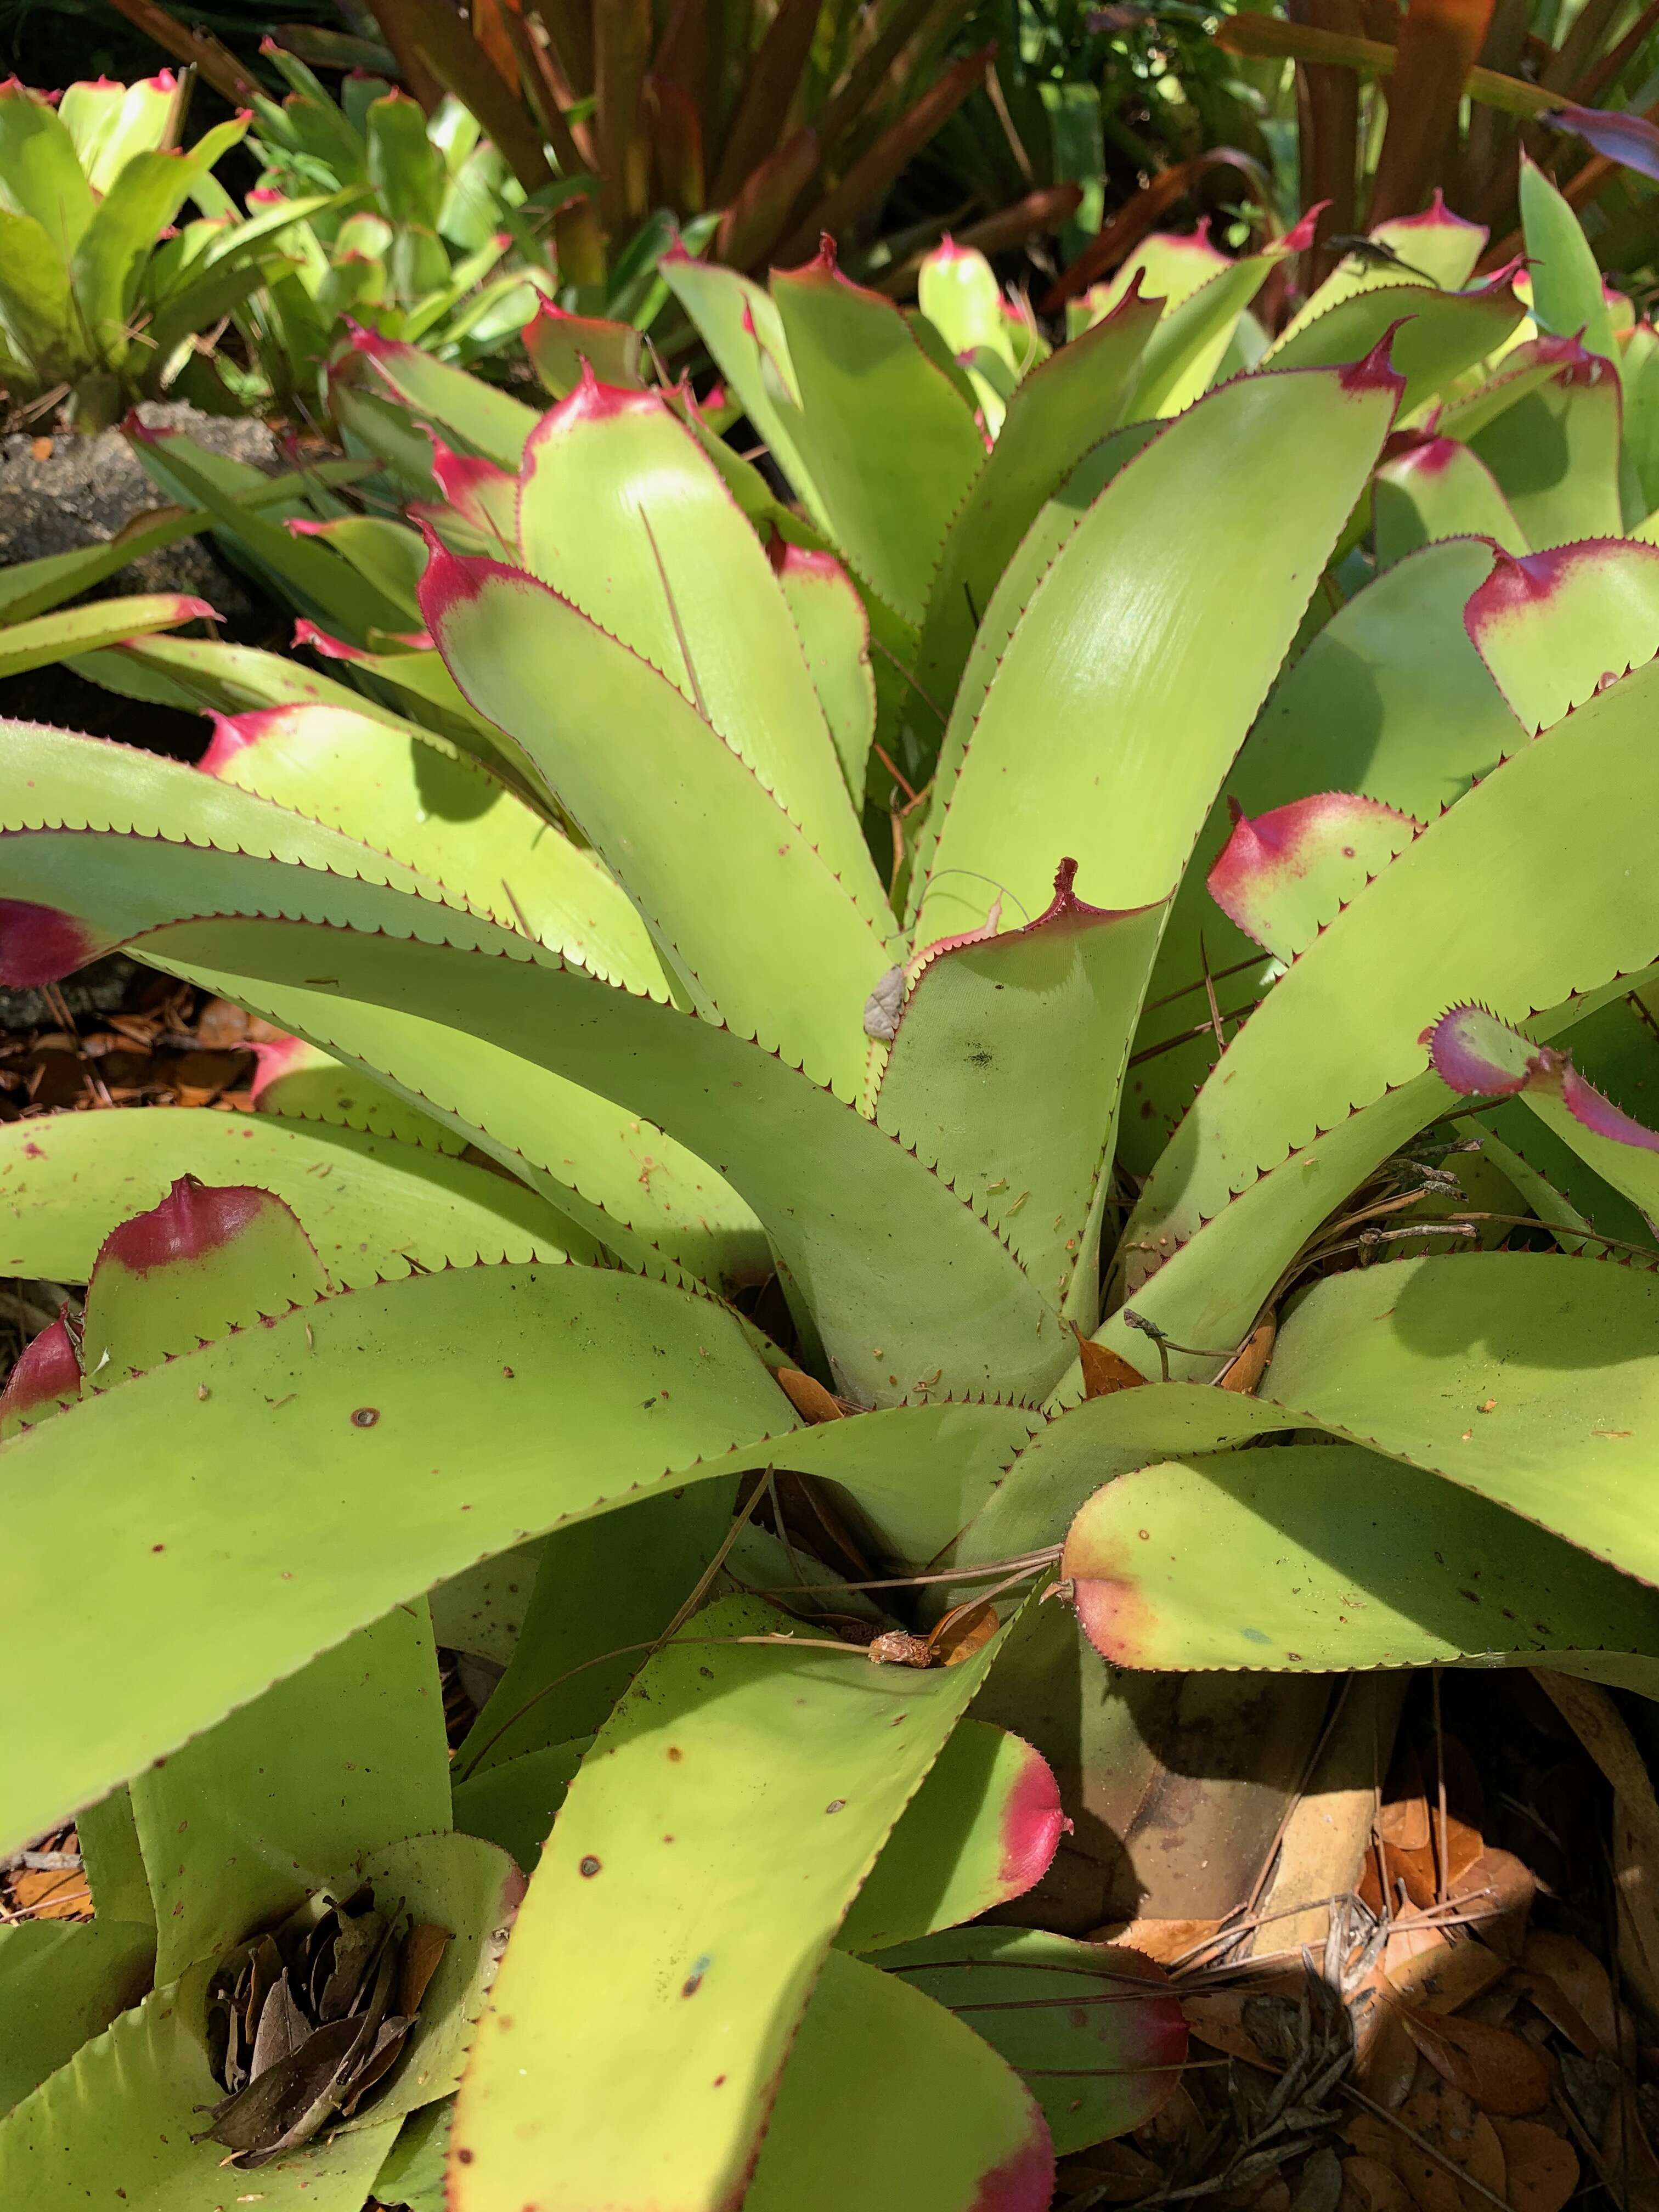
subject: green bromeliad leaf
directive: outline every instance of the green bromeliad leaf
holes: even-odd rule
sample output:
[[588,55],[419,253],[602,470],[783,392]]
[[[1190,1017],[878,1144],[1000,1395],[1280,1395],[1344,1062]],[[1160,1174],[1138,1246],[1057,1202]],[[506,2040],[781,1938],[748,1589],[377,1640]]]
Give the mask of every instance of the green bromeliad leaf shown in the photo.
[[876,725],[877,694],[871,663],[871,627],[867,611],[847,570],[829,553],[792,544],[775,535],[769,556],[806,658],[809,672],[841,764],[848,795],[856,811],[862,810],[872,740]]
[[1297,1419],[1456,1482],[1633,1577],[1659,1582],[1659,1558],[1638,1468],[1642,1437],[1650,1432],[1659,1364],[1652,1348],[1659,1285],[1652,1276],[1606,1263],[1545,1254],[1477,1253],[1450,1259],[1412,1260],[1346,1273],[1318,1285],[1284,1326],[1263,1389],[1264,1397]]
[[1488,538],[1513,556],[1529,550],[1519,525],[1490,472],[1468,445],[1448,437],[1425,436],[1378,467],[1372,489],[1377,568],[1384,570],[1431,542],[1467,536]]
[[507,928],[520,928],[611,981],[662,993],[664,972],[636,913],[597,861],[538,815],[483,765],[411,723],[398,726],[366,713],[316,704],[281,706],[216,720],[215,738],[199,765],[205,773],[364,840],[445,885],[446,891]]
[[1338,1670],[1449,1664],[1547,1666],[1659,1697],[1659,1595],[1474,1492],[1349,1445],[1304,1445],[1289,1449],[1194,1456],[1127,1473],[1095,1495],[1072,1525],[1062,1567],[1074,1583],[1079,1620],[1097,1649],[1115,1667]]
[[254,1926],[276,1924],[358,1853],[449,1824],[449,1790],[441,1692],[427,1607],[419,1600],[398,1607],[133,1779],[131,1796],[157,1920],[157,1980],[172,1981],[198,1961],[215,1963]]
[[517,2211],[532,2191],[545,2210],[635,2198],[688,2208],[717,2202],[742,2184],[777,2091],[777,2078],[834,1933],[870,1864],[981,1680],[1000,1638],[958,1667],[923,1672],[874,1667],[857,1649],[793,1650],[733,1640],[772,1634],[780,1616],[758,1601],[735,1598],[707,1608],[647,1665],[601,1730],[570,1788],[536,1873],[456,2108],[450,2187],[459,2212]]
[[602,388],[590,380],[543,419],[526,447],[518,498],[518,548],[525,568],[665,676],[749,768],[788,818],[803,829],[872,914],[884,904],[786,598],[763,551],[713,465],[660,396]]
[[179,1177],[193,1172],[210,1184],[249,1184],[273,1193],[297,1215],[334,1289],[345,1289],[471,1261],[592,1260],[599,1248],[532,1192],[477,1166],[384,1137],[276,1118],[206,1109],[154,1108],[97,1121],[81,1115],[14,1123],[0,1129],[0,1266],[13,1275],[70,1283],[87,1281],[108,1224],[161,1199]]
[[[3,1447],[18,1509],[6,1565],[5,1629],[21,1651],[73,1589],[82,1631],[58,1676],[51,1711],[17,1710],[9,1728],[1,1830],[10,1849],[304,1665],[312,1656],[463,1565],[559,1523],[667,1486],[742,1442],[791,1427],[793,1415],[732,1318],[705,1300],[621,1273],[568,1267],[466,1269],[328,1299],[272,1325],[226,1339],[85,1402]],[[129,1534],[94,1555],[65,1554],[49,1454],[74,1467],[81,1510]],[[258,1468],[240,1483],[224,1470],[248,1465],[240,1443],[255,1423],[262,1441]],[[213,1665],[179,1664],[184,1651],[214,1653]]]
[[[1650,899],[1633,841],[1646,778],[1659,775],[1646,735],[1659,667],[1628,677],[1517,753],[1426,830],[1306,951],[1237,1036],[1145,1187],[1126,1237],[1132,1295],[1158,1264],[1262,1174],[1364,1109],[1375,1114],[1377,1132],[1414,1108],[1401,1133],[1432,1117],[1448,1094],[1432,1082],[1406,1102],[1401,1087],[1424,1073],[1427,1055],[1418,1038],[1450,1002],[1472,995],[1500,1008],[1539,1012],[1548,1035],[1572,1018],[1574,995],[1597,991],[1618,975],[1639,976],[1659,955],[1659,896]],[[1272,1258],[1267,1283],[1289,1258],[1304,1231]],[[1176,1334],[1176,1324],[1154,1304],[1152,1316]],[[1282,1079],[1285,1066],[1298,1070],[1293,1086]]]
[[1407,381],[1401,411],[1407,416],[1457,377],[1499,348],[1522,321],[1525,311],[1512,289],[1511,271],[1499,270],[1486,285],[1467,293],[1444,292],[1412,282],[1371,285],[1322,309],[1315,299],[1263,358],[1269,369],[1326,367],[1361,360],[1398,324],[1392,353],[1396,368]]
[[[888,961],[878,890],[861,901],[758,777],[672,684],[546,586],[513,568],[434,553],[422,586],[428,623],[472,703],[518,738],[643,915],[662,959],[702,1012],[781,1050],[848,1098],[858,1095],[866,1054],[859,1014]],[[626,732],[629,772],[619,777],[615,747],[618,732]],[[825,732],[826,766],[836,765]]]
[[1631,1117],[1583,1078],[1566,1055],[1527,1037],[1478,1006],[1453,1008],[1435,1027],[1429,1046],[1437,1073],[1459,1095],[1479,1094],[1495,1098],[1519,1095],[1549,1131],[1580,1156],[1591,1171],[1638,1208],[1651,1235],[1659,1205],[1659,1133]]
[[875,1961],[950,2010],[995,2048],[1024,2078],[1044,2115],[1055,2150],[1060,2155],[1128,2132],[1153,2118],[1178,2088],[1187,2052],[1187,2030],[1180,2005],[1160,1968],[1128,1947],[1074,1941],[1047,1932],[983,1926],[955,1930],[891,1950]]
[[1547,726],[1659,651],[1659,549],[1638,541],[1593,540],[1511,560],[1501,559],[1468,603],[1464,618],[1470,638],[1516,716],[1529,733]]
[[453,1817],[458,1830],[488,1839],[507,1850],[521,1869],[532,1872],[576,1772],[593,1739],[587,1736],[522,1753],[454,1782]]
[[915,677],[922,695],[945,706],[953,698],[980,619],[1021,538],[1088,450],[1118,426],[1126,407],[1143,350],[1159,318],[1156,301],[1133,296],[1088,331],[1054,354],[1017,386],[994,447],[951,524],[931,592],[916,657]]
[[[942,757],[932,813],[936,832],[919,907],[917,943],[978,925],[997,886],[1036,912],[1063,850],[1077,855],[1082,888],[1093,902],[1127,908],[1170,895],[1230,760],[1290,642],[1322,563],[1370,472],[1395,407],[1398,381],[1378,362],[1355,369],[1245,378],[1217,392],[1169,427],[1109,481],[1043,575],[970,724],[960,701]],[[1258,556],[1219,613],[1207,583],[1206,548],[1249,534]],[[1270,496],[1267,478],[1288,466],[1308,472],[1309,495],[1291,505]],[[1102,751],[1103,717],[1113,736]]]
[[1081,1326],[1092,1327],[1097,1316],[1098,1241],[1121,1072],[1164,911],[1160,905],[1116,914],[1083,903],[1073,890],[1076,864],[1066,859],[1057,870],[1052,902],[1023,929],[931,946],[907,1000],[877,1100],[876,1121],[942,1176],[1003,1234],[1021,1264]]
[[100,1390],[227,1334],[312,1304],[325,1294],[328,1284],[321,1262],[296,1217],[280,1198],[248,1184],[209,1187],[186,1173],[155,1206],[118,1224],[102,1242],[88,1279],[81,1356],[89,1387]]
[[977,1917],[1030,1889],[1046,1872],[1066,1825],[1055,1778],[1039,1753],[1017,1735],[970,1718],[959,1723],[895,1829],[848,1912],[836,1940],[842,1948],[866,1954]]
[[153,1924],[107,1917],[102,1911],[87,1924],[40,1920],[13,1923],[0,1931],[0,2115],[5,2114],[145,1994],[153,1983],[155,1933]]
[[[205,2043],[206,1973],[203,1971],[156,1990],[77,2053],[0,2124],[0,2190],[43,2212],[72,2212],[120,2173],[128,2203],[149,2212],[213,2212],[229,2197],[221,2146],[197,2140],[205,2111],[221,2100],[223,2093],[210,2070]],[[259,2193],[270,2212],[358,2212],[397,2133],[399,2121],[389,2118],[356,2132],[337,2132],[260,2170]]]
[[909,1983],[840,1953],[831,1953],[811,1999],[778,2087],[777,2100],[744,2203],[750,2212],[837,2212],[875,2171],[888,2178],[912,2212],[973,2212],[993,2204],[1001,2212],[1044,2212],[1053,2196],[1054,2152],[1043,2118],[1021,2080],[971,2028]]
[[1489,421],[1473,429],[1456,426],[1496,480],[1528,541],[1539,550],[1587,538],[1619,537],[1623,528],[1619,485],[1620,412],[1618,374],[1607,361],[1586,353],[1577,341],[1544,340],[1540,345],[1553,348],[1552,374],[1533,383],[1523,371],[1515,373],[1530,386]]

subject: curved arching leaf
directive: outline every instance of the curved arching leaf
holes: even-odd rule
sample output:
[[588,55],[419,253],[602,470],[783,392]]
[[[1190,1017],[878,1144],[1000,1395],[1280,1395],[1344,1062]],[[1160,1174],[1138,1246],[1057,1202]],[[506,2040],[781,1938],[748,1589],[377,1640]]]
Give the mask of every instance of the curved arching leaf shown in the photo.
[[1448,1664],[1547,1666],[1659,1696],[1659,1595],[1480,1495],[1350,1445],[1311,1444],[1282,1449],[1195,1456],[1126,1473],[1094,1496],[1073,1523],[1063,1562],[1084,1631],[1111,1665],[1133,1668],[1278,1668],[1323,1672]]
[[1548,551],[1497,561],[1490,577],[1472,595],[1464,611],[1468,635],[1516,718],[1528,732],[1545,728],[1659,652],[1659,548],[1632,540],[1595,539]]
[[[1,1849],[21,1844],[444,1576],[549,1528],[708,1472],[734,1444],[792,1426],[791,1412],[732,1318],[711,1303],[629,1274],[568,1267],[463,1270],[344,1295],[219,1342],[98,1395],[0,1448],[13,1510],[5,1564],[4,1640],[20,1655],[69,1604],[81,1625],[73,1651],[63,1653],[50,1705],[15,1704],[5,1723]],[[71,1467],[80,1513],[120,1537],[91,1553],[64,1545],[60,1486]],[[245,1439],[254,1424],[261,1440],[258,1468],[248,1466]]]
[[543,1851],[456,2106],[449,2182],[457,2212],[514,2212],[533,2197],[548,2212],[630,2200],[691,2208],[718,2203],[743,2185],[778,2090],[778,2078],[832,1937],[868,1866],[929,1769],[1000,1645],[1000,1637],[958,1667],[923,1671],[875,1666],[854,1648],[792,1650],[767,1643],[781,1616],[746,1597],[708,1607],[644,1666],[582,1760]]
[[1042,2115],[1020,2080],[988,2044],[907,1980],[836,1952],[827,1958],[783,2074],[776,2106],[744,2202],[750,2212],[839,2212],[872,2172],[880,2172],[911,2212],[1046,2212],[1054,2188],[1054,2148]]

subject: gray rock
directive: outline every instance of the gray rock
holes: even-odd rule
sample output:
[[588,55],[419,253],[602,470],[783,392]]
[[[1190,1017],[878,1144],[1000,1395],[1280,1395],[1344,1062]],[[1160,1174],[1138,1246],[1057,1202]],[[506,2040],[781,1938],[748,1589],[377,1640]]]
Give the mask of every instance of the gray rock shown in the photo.
[[[65,435],[53,439],[50,455],[36,459],[33,437],[18,434],[0,440],[0,567],[110,540],[135,514],[165,503],[164,496],[143,470],[119,430],[112,429],[92,437]],[[93,598],[168,591],[190,592],[210,600],[231,625],[252,617],[255,606],[246,583],[218,557],[209,540],[198,537],[139,557],[86,596]],[[264,424],[251,418],[208,416],[185,404],[145,402],[137,411],[147,427],[186,430],[207,449],[274,473],[282,465],[275,440]]]

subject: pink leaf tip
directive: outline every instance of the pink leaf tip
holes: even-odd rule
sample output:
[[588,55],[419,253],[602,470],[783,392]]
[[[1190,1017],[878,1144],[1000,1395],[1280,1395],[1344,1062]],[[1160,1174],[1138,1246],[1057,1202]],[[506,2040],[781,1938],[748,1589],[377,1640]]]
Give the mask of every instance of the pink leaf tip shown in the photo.
[[1298,255],[1311,249],[1315,243],[1319,218],[1333,204],[1328,199],[1312,204],[1298,221],[1278,242],[1278,251],[1284,255]]
[[0,984],[13,988],[36,988],[61,980],[94,956],[100,946],[85,926],[64,910],[33,902],[0,897]]
[[1406,379],[1392,367],[1390,357],[1393,342],[1401,326],[1412,318],[1401,315],[1389,325],[1368,355],[1339,371],[1339,381],[1343,391],[1355,395],[1375,391],[1391,391],[1396,404],[1404,392]]

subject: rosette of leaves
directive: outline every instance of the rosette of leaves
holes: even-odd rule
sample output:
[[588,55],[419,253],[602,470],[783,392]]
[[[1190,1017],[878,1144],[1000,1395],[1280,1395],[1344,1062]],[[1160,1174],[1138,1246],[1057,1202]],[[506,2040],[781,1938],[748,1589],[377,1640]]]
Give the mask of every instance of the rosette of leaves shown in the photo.
[[[166,1974],[224,1952],[294,1898],[222,1899],[177,1869],[218,1805],[200,1861],[323,1887],[342,1863],[418,1909],[372,1854],[446,1822],[531,1875],[452,2109],[446,2187],[459,2212],[645,2202],[816,2212],[882,2180],[921,2212],[1042,2212],[1060,2154],[1146,2118],[1182,2063],[1180,2022],[1145,1962],[1087,1939],[1112,1920],[1304,1908],[1270,1867],[1285,1798],[1317,1748],[1333,1673],[1542,1664],[1651,1695],[1659,1686],[1658,1559],[1640,1456],[1655,1428],[1656,1245],[1613,1146],[1639,1153],[1659,934],[1650,843],[1659,556],[1639,523],[1638,332],[1589,348],[1550,334],[1589,257],[1563,225],[1533,296],[1463,283],[1479,240],[1437,219],[1405,258],[1468,257],[1443,283],[1350,268],[1271,356],[1213,386],[1239,313],[1156,312],[1142,283],[1016,382],[994,440],[949,341],[817,261],[761,287],[687,261],[668,270],[793,495],[733,459],[684,398],[592,373],[602,332],[558,325],[577,379],[542,416],[408,347],[370,341],[342,381],[425,499],[410,631],[330,640],[333,669],[143,641],[109,657],[220,716],[202,771],[13,725],[0,797],[0,977],[40,982],[118,945],[283,1031],[251,1110],[64,1115],[0,1131],[10,1266],[88,1289],[83,1329],[47,1331],[9,1385],[4,1634],[20,1666],[73,1598],[78,1629],[46,1700],[4,1714],[6,1838],[127,1792]],[[170,1240],[231,1255],[234,1291],[115,1334],[111,1298],[154,1276],[155,1224],[96,1254],[111,1217],[187,1172],[237,1198],[173,1204]],[[502,1671],[451,1765],[434,1766],[433,1632]],[[0,2127],[0,2181],[62,2134],[72,2085],[108,2057],[61,2068]],[[301,533],[312,591],[367,579],[373,516]],[[274,1191],[307,1236],[255,1246]],[[1477,1004],[1516,1034],[1437,1029]],[[1169,1789],[1216,1784],[1174,1825]]]
[[283,233],[306,205],[268,212],[230,234],[172,227],[188,198],[210,186],[213,165],[246,133],[246,113],[209,131],[187,151],[177,144],[183,112],[180,83],[167,71],[127,86],[103,80],[71,84],[56,104],[13,80],[0,88],[0,378],[14,410],[62,407],[76,428],[102,429],[136,397],[191,392],[196,339],[246,301],[283,262]]
[[350,320],[385,335],[417,343],[442,359],[473,362],[513,344],[539,297],[553,289],[553,265],[546,244],[549,194],[535,207],[471,113],[449,99],[429,118],[391,82],[357,70],[344,78],[337,100],[298,57],[269,40],[263,50],[290,88],[282,101],[255,95],[252,147],[264,167],[243,215],[222,188],[208,187],[201,204],[229,230],[289,216],[283,234],[292,263],[237,312],[252,362],[252,382],[225,362],[219,372],[233,390],[315,411],[319,373]]

